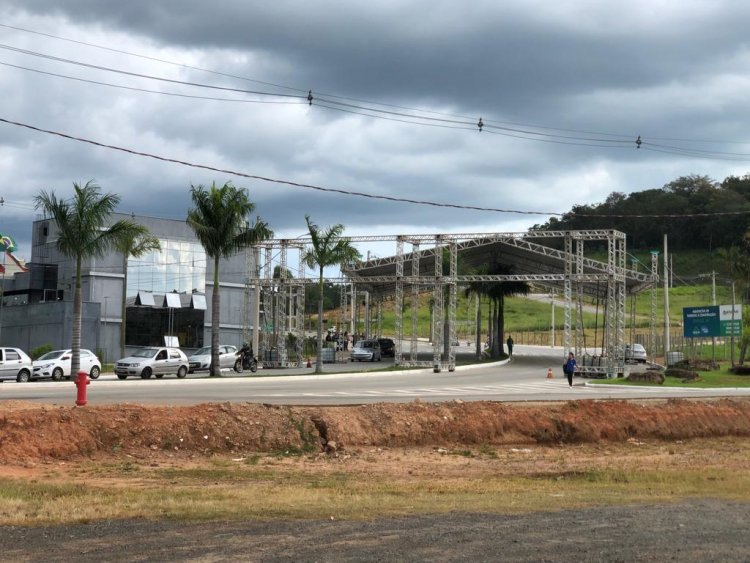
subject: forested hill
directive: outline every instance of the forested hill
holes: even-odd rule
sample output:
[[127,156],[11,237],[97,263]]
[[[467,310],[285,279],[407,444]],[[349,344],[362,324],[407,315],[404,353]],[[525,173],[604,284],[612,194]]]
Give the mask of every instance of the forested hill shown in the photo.
[[658,189],[650,189],[629,194],[614,192],[601,204],[575,205],[571,211],[542,225],[536,225],[534,229],[547,230],[616,229],[627,233],[629,249],[660,248],[664,234],[668,235],[670,248],[678,250],[714,250],[742,244],[750,226],[750,172],[742,177],[730,176],[719,183],[705,176],[683,176]]

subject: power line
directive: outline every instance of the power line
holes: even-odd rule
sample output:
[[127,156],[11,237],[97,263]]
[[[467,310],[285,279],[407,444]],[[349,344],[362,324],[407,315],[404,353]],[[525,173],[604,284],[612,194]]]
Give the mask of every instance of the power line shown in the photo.
[[194,95],[148,89],[122,85],[87,79],[50,72],[0,61],[0,65],[45,75],[86,83],[110,87],[132,91],[193,99],[201,99],[213,101],[219,101],[249,103],[276,104],[283,104],[302,105],[306,103],[304,100],[294,101],[270,100],[258,100],[234,98],[226,98]]
[[[603,143],[632,143],[634,135],[627,135],[576,129],[554,127],[490,119],[485,121],[485,127],[514,130],[517,126],[527,129],[537,129],[537,131],[524,131],[529,137],[518,137],[536,140],[536,136],[543,137],[569,138],[579,141],[595,141]],[[306,90],[285,85],[250,78],[214,70],[104,46],[29,29],[0,23],[0,27],[37,35],[116,53],[221,76],[255,83],[291,91],[299,92],[303,95]],[[422,113],[427,115],[406,114],[407,118],[427,121],[432,120],[458,121],[463,125],[471,122],[462,121],[474,119],[466,116],[366,100],[358,98],[326,93],[318,93],[324,98],[336,98],[324,100],[331,104],[351,105],[336,100],[344,100]],[[715,154],[714,159],[722,159],[721,156],[750,156],[748,155],[710,151],[700,151],[693,155],[688,148],[659,146],[657,143],[654,152],[709,158],[705,153]],[[692,143],[737,144],[748,144],[741,141],[725,141],[649,136],[650,140]],[[362,114],[374,118],[383,118],[379,114],[393,113],[386,110],[370,107],[365,109],[374,114]],[[575,136],[551,134],[544,131],[557,131],[577,134]],[[581,138],[580,135],[596,135],[600,137],[616,137],[611,139],[594,138]],[[596,144],[564,143],[582,146],[601,146]],[[723,160],[739,160],[732,157]],[[442,116],[436,119],[428,116]],[[416,123],[407,119],[406,123]],[[348,113],[358,113],[352,110]],[[329,106],[328,109],[336,109]]]
[[500,213],[529,215],[598,217],[607,218],[670,218],[709,217],[733,215],[750,214],[750,209],[741,211],[706,213],[680,214],[641,214],[629,215],[607,214],[584,214],[506,209],[436,202],[428,200],[421,200],[374,194],[364,192],[327,187],[272,178],[175,159],[108,144],[51,130],[41,128],[27,124],[10,120],[0,117],[0,122],[55,136],[125,153],[171,163],[255,180],[330,193],[387,201],[444,208]]
[[234,88],[179,80],[139,73],[73,60],[10,46],[8,45],[0,44],[0,49],[3,49],[45,59],[102,71],[111,72],[133,77],[141,78],[182,85],[215,90],[226,91],[250,94],[288,98],[303,99],[308,99],[303,96]]
[[27,124],[6,119],[0,117],[0,122],[60,137],[130,154],[186,166],[250,179],[331,193],[395,202],[430,206],[444,208],[527,215],[563,215],[556,212],[528,211],[444,203],[391,196],[373,194],[364,192],[325,187],[316,185],[277,179],[226,169],[170,158],[104,143],[51,130],[44,129]]

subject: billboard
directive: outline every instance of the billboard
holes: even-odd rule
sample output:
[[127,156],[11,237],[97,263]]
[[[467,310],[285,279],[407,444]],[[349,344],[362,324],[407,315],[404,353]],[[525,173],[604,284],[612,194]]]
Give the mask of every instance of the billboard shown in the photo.
[[683,337],[690,338],[729,336],[740,336],[742,332],[742,308],[740,304],[728,305],[683,308]]

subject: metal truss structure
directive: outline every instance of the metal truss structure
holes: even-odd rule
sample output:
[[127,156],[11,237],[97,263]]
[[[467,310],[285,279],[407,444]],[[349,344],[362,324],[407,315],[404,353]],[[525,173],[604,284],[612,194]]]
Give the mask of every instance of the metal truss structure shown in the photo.
[[[582,305],[584,296],[596,296],[606,300],[604,345],[595,361],[578,361],[583,374],[614,376],[624,369],[625,294],[638,292],[655,285],[653,272],[646,274],[626,269],[625,234],[614,230],[582,230],[578,231],[535,231],[524,233],[480,233],[344,237],[352,243],[396,241],[395,254],[342,267],[342,277],[326,277],[325,282],[345,285],[347,289],[341,292],[340,325],[344,326],[343,317],[347,302],[351,303],[350,327],[354,327],[354,311],[358,293],[365,293],[368,304],[379,303],[387,296],[395,299],[395,364],[408,367],[431,367],[436,371],[455,369],[456,311],[457,287],[473,282],[529,282],[564,295],[564,352],[574,351],[581,360],[586,352],[583,338]],[[264,241],[265,256],[262,276],[248,277],[248,287],[261,287],[265,325],[269,327],[268,310],[275,311],[271,331],[264,331],[260,350],[278,350],[278,361],[269,360],[268,367],[276,366],[301,365],[301,354],[294,360],[288,359],[284,339],[291,333],[300,347],[303,339],[304,286],[317,280],[305,279],[302,255],[311,242],[308,237]],[[430,294],[432,310],[432,361],[418,358],[417,312],[420,295]],[[459,258],[468,269],[497,259],[513,268],[513,273],[505,275],[459,273]],[[607,261],[598,261],[586,256],[584,245],[592,242],[606,249]],[[291,248],[299,253],[298,277],[289,276],[287,253]],[[371,336],[371,317],[366,311],[366,336]],[[541,245],[537,239],[554,241],[555,246]],[[408,295],[410,319],[404,318]],[[273,277],[275,264],[278,275]]]

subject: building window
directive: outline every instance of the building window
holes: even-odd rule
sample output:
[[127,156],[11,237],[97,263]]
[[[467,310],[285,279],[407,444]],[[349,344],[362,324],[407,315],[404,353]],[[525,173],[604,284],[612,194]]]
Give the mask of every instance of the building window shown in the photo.
[[127,296],[134,297],[139,290],[165,294],[175,291],[182,293],[189,293],[193,291],[205,292],[206,256],[204,249],[199,243],[179,240],[160,239],[161,252],[153,252],[138,258],[129,257],[127,265],[128,273]]

